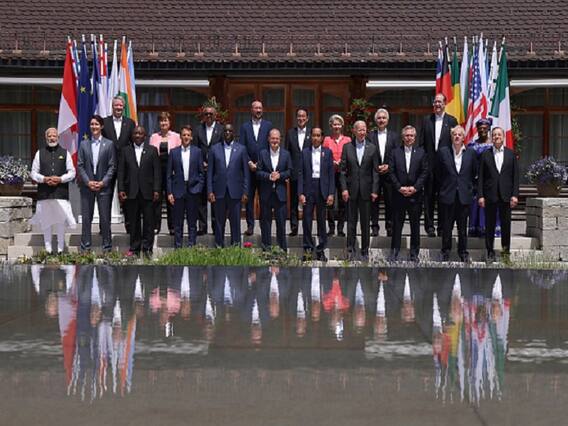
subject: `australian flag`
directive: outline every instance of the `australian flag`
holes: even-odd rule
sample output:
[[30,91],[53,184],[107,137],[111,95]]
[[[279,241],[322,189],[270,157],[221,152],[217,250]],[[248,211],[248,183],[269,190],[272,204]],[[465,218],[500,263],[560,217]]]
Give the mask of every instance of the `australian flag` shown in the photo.
[[78,82],[77,98],[78,130],[78,140],[77,149],[78,151],[82,141],[89,140],[91,136],[90,129],[90,120],[93,114],[93,96],[91,82],[91,76],[89,70],[87,55],[85,43],[83,43],[80,61],[80,68]]

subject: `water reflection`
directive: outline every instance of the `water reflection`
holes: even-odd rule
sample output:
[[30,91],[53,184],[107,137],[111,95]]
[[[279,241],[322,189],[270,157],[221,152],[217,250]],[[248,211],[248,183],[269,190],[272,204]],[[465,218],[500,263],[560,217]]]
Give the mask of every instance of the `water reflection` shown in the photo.
[[[133,267],[117,268],[105,266],[59,267],[34,266],[31,270],[34,294],[44,303],[46,317],[58,320],[67,395],[89,401],[109,395],[125,396],[132,391],[135,359],[154,366],[165,365],[175,359],[176,369],[187,365],[188,359],[200,365],[209,357],[220,363],[218,356],[239,349],[266,356],[277,353],[291,363],[296,359],[300,368],[306,361],[294,349],[313,349],[314,365],[325,365],[331,353],[341,354],[343,368],[404,366],[425,369],[425,376],[431,379],[430,397],[444,403],[458,401],[477,404],[484,400],[501,400],[507,391],[505,373],[511,312],[518,285],[511,271],[483,270],[426,270],[330,268],[247,268]],[[268,381],[271,370],[260,369]]]

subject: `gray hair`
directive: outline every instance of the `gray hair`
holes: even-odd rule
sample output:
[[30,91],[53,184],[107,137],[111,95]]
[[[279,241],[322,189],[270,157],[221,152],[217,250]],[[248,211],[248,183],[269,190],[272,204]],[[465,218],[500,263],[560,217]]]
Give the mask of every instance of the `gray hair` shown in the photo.
[[354,132],[356,130],[362,125],[366,127],[366,122],[363,120],[358,120],[354,123],[353,128]]
[[457,125],[450,130],[451,135],[454,135],[456,132],[461,131],[465,136],[465,130],[461,125]]
[[113,97],[112,103],[113,103],[118,100],[120,100],[124,106],[125,104],[126,106],[126,101],[124,97],[120,95],[117,95]]
[[375,112],[374,116],[374,120],[376,121],[379,113],[385,113],[388,121],[390,119],[390,115],[388,111],[384,108],[380,108]]
[[330,127],[332,125],[334,121],[339,121],[343,127],[344,125],[344,119],[338,114],[333,114],[329,119],[329,123]]
[[57,128],[53,127],[50,127],[46,129],[44,134],[46,139],[47,139],[47,136],[50,131],[54,131],[59,138],[59,136]]
[[411,125],[407,125],[402,129],[401,134],[401,135],[403,138],[405,131],[409,130],[413,130],[416,137],[417,132],[415,127]]

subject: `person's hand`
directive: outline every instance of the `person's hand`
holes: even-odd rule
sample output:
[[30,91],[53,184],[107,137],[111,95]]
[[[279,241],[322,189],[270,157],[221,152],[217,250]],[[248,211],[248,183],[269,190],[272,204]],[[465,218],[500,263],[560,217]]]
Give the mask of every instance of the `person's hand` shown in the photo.
[[480,197],[478,200],[478,203],[479,207],[484,208],[485,208],[485,199],[484,197]]
[[118,193],[120,202],[124,202],[127,198],[127,196],[126,192],[122,191],[121,191]]
[[243,194],[241,198],[241,202],[242,204],[246,204],[248,201],[248,196],[245,194]]
[[518,204],[518,198],[514,196],[512,196],[510,200],[510,206],[511,208],[515,208]]
[[153,202],[157,202],[158,201],[160,196],[159,192],[153,192]]
[[378,198],[378,194],[374,193],[371,193],[371,199],[373,202]]
[[333,206],[334,202],[334,197],[333,195],[329,195],[327,198],[326,203],[327,206]]
[[249,161],[248,163],[250,171],[255,172],[257,169],[257,164],[252,161]]
[[415,187],[411,186],[412,187],[408,187],[408,189],[410,196],[414,195],[417,191]]
[[103,188],[103,182],[101,181],[97,181],[96,184],[96,190],[97,192],[102,190]]
[[53,186],[59,185],[62,181],[61,177],[57,176],[52,176],[51,178],[51,182]]
[[349,198],[349,194],[348,190],[344,190],[342,193],[342,198],[344,202],[348,202]]
[[299,202],[301,205],[305,205],[306,203],[306,198],[304,194],[301,194],[299,197]]
[[379,174],[384,174],[388,172],[389,168],[388,164],[383,164],[378,166],[378,170]]
[[53,184],[52,177],[50,176],[45,176],[44,179],[43,183],[48,185],[49,186],[54,186]]
[[214,193],[212,192],[208,194],[208,199],[210,203],[214,203],[216,202],[216,198]]
[[168,202],[173,206],[175,203],[175,199],[173,195],[174,194],[169,194],[168,197]]
[[401,186],[398,191],[405,197],[409,196],[408,195],[408,187],[405,187]]
[[95,181],[89,181],[87,185],[88,185],[88,188],[92,191],[96,191],[96,186],[97,182]]
[[208,164],[207,162],[203,162],[203,167],[205,171],[207,170]]

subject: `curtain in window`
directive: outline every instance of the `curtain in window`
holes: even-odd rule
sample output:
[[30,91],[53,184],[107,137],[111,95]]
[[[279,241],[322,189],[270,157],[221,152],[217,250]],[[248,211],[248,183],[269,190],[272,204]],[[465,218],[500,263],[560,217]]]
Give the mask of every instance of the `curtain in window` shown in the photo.
[[0,111],[0,155],[11,155],[15,157],[23,159],[31,164],[31,112],[27,111]]

